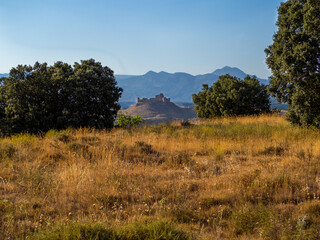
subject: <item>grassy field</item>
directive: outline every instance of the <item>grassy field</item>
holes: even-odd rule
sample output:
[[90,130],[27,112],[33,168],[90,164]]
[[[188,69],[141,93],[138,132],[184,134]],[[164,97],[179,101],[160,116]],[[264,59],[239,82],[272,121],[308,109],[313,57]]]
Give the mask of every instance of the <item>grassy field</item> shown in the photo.
[[184,239],[320,239],[320,130],[293,127],[282,117],[274,115],[266,115],[258,117],[227,118],[181,125],[177,123],[148,126],[130,130],[116,129],[109,131],[102,131],[87,129],[56,131],[52,130],[42,136],[22,134],[0,139],[0,239]]

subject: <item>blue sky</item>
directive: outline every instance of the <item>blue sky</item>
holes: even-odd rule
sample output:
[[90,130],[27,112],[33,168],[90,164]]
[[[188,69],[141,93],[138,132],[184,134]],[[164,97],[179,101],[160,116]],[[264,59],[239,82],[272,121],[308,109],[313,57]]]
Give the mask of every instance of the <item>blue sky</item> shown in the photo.
[[114,70],[116,74],[143,74],[149,71],[186,72],[194,75],[211,72],[226,65],[239,68],[248,73],[267,78],[271,72],[266,68],[264,49],[272,43],[272,37],[276,29],[275,23],[277,15],[277,8],[282,1],[278,0],[27,0],[0,0],[0,73],[5,73],[19,64],[32,64],[36,61],[52,63],[59,60],[72,64],[83,59],[93,58]]

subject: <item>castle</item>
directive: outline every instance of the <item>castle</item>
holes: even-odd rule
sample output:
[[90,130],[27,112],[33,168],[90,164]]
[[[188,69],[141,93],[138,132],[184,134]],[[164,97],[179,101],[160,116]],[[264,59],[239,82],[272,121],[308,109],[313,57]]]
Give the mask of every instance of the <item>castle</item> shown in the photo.
[[155,98],[144,98],[140,99],[138,96],[137,101],[137,103],[150,102],[170,102],[170,98],[163,97],[165,96],[163,95],[165,94],[161,93],[160,94],[155,96]]

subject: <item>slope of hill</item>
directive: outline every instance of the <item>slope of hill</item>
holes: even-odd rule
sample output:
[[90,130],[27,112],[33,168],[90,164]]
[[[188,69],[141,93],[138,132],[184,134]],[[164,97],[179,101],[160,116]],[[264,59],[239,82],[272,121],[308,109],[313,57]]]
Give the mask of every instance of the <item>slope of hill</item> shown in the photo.
[[[248,75],[238,68],[232,68],[227,66],[221,69],[218,69],[211,73],[195,76],[181,72],[173,73],[173,74],[162,71],[158,73],[150,71],[145,74],[140,76],[120,75],[115,76],[119,86],[123,88],[124,90],[121,100],[121,102],[135,101],[138,96],[150,97],[162,91],[165,95],[170,96],[173,101],[178,102],[192,102],[192,94],[200,91],[202,87],[202,84],[207,84],[212,85],[216,81],[217,81],[220,75],[229,74],[239,78],[243,78]],[[267,84],[269,80],[257,78],[263,84]]]
[[171,102],[153,101],[148,101],[142,102],[138,102],[124,111],[127,114],[133,116],[139,116],[148,122],[160,122],[176,120],[186,120],[191,119],[197,117],[194,108],[182,108]]

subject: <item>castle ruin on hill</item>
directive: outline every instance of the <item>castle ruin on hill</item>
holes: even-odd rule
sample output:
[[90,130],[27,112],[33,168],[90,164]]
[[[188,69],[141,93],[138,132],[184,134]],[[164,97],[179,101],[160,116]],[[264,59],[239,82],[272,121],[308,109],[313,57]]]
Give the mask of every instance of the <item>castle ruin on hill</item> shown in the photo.
[[138,96],[137,101],[137,103],[154,102],[170,102],[170,98],[163,97],[165,96],[163,95],[165,94],[161,93],[160,94],[155,96],[155,98],[141,98],[141,100]]

